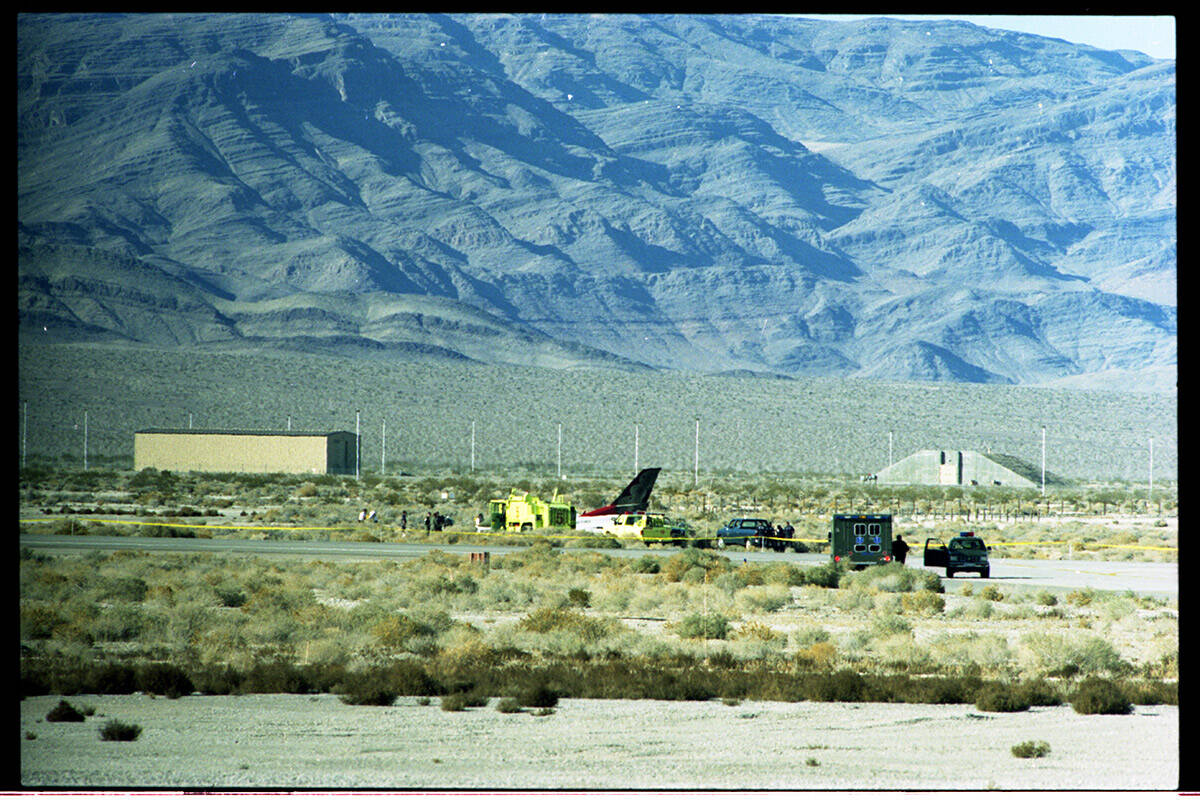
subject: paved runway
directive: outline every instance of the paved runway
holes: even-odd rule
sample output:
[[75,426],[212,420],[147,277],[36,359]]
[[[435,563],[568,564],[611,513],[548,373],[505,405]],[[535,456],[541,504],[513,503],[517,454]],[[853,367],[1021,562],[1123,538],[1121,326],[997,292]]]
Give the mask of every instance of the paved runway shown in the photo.
[[[411,559],[433,550],[455,553],[469,553],[484,550],[497,555],[526,548],[508,545],[461,545],[391,542],[378,543],[281,539],[220,539],[21,534],[20,547],[47,552],[83,552],[91,550],[107,551],[129,549],[147,552],[194,552],[239,553],[319,559]],[[1010,559],[993,555],[989,582],[1021,587],[1072,589],[1089,587],[1098,591],[1132,592],[1159,596],[1176,596],[1178,592],[1178,563],[1161,562]],[[739,549],[718,551],[730,559],[752,562],[783,561],[806,564],[826,563],[829,556],[810,553],[801,554]],[[646,549],[639,547],[624,549],[606,549],[598,551],[615,556],[637,557],[648,553],[667,556],[679,551],[672,547]],[[983,582],[975,575],[946,580],[942,569],[937,569],[950,590],[964,582]],[[921,567],[920,549],[914,549],[909,558],[911,567]]]

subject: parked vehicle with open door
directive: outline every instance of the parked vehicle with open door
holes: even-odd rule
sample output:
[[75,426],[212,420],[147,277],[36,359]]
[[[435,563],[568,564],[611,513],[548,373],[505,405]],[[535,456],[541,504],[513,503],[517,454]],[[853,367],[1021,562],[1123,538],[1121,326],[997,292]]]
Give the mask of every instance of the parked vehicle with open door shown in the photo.
[[990,564],[988,554],[990,550],[981,538],[972,531],[965,531],[950,539],[948,544],[936,537],[927,538],[925,542],[924,555],[924,565],[928,567],[941,567],[945,569],[947,578],[953,578],[957,572],[978,572],[981,578],[990,578]]

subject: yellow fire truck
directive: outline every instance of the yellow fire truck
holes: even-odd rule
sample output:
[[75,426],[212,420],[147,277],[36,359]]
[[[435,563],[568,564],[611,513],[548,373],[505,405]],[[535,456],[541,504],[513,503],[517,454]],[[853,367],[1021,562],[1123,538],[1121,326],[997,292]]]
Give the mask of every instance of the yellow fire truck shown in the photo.
[[489,519],[492,530],[527,531],[539,528],[554,527],[574,528],[576,520],[576,509],[556,493],[552,499],[547,501],[526,492],[520,492],[513,490],[508,497],[489,501]]

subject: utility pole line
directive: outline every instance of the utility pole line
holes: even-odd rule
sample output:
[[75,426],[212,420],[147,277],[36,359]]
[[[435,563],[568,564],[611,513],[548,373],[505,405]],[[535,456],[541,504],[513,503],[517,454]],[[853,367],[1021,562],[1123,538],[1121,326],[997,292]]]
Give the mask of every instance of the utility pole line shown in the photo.
[[83,450],[83,468],[86,472],[88,468],[88,413],[85,409],[84,416],[84,427]]
[[476,424],[474,419],[471,424],[471,436],[470,459],[470,467],[472,474],[475,470],[475,446]]
[[697,417],[695,421],[695,439],[694,472],[694,486],[698,487],[698,453],[699,431],[699,418]]
[[382,422],[381,441],[381,474],[386,474],[386,421]]
[[361,441],[360,428],[360,410],[356,410],[356,448],[355,471],[356,480],[360,480]]

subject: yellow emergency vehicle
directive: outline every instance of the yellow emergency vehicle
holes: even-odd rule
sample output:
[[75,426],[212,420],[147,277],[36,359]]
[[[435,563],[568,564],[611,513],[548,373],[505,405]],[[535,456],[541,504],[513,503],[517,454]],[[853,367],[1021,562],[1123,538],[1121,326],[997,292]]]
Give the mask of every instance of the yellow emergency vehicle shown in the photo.
[[682,539],[686,536],[686,531],[668,521],[664,515],[654,513],[639,512],[617,515],[602,530],[602,534],[623,539],[641,539],[647,543],[674,544],[682,543]]
[[529,493],[513,490],[507,498],[489,500],[489,518],[492,530],[527,531],[540,528],[552,527],[575,528],[576,508],[556,494],[549,502]]

